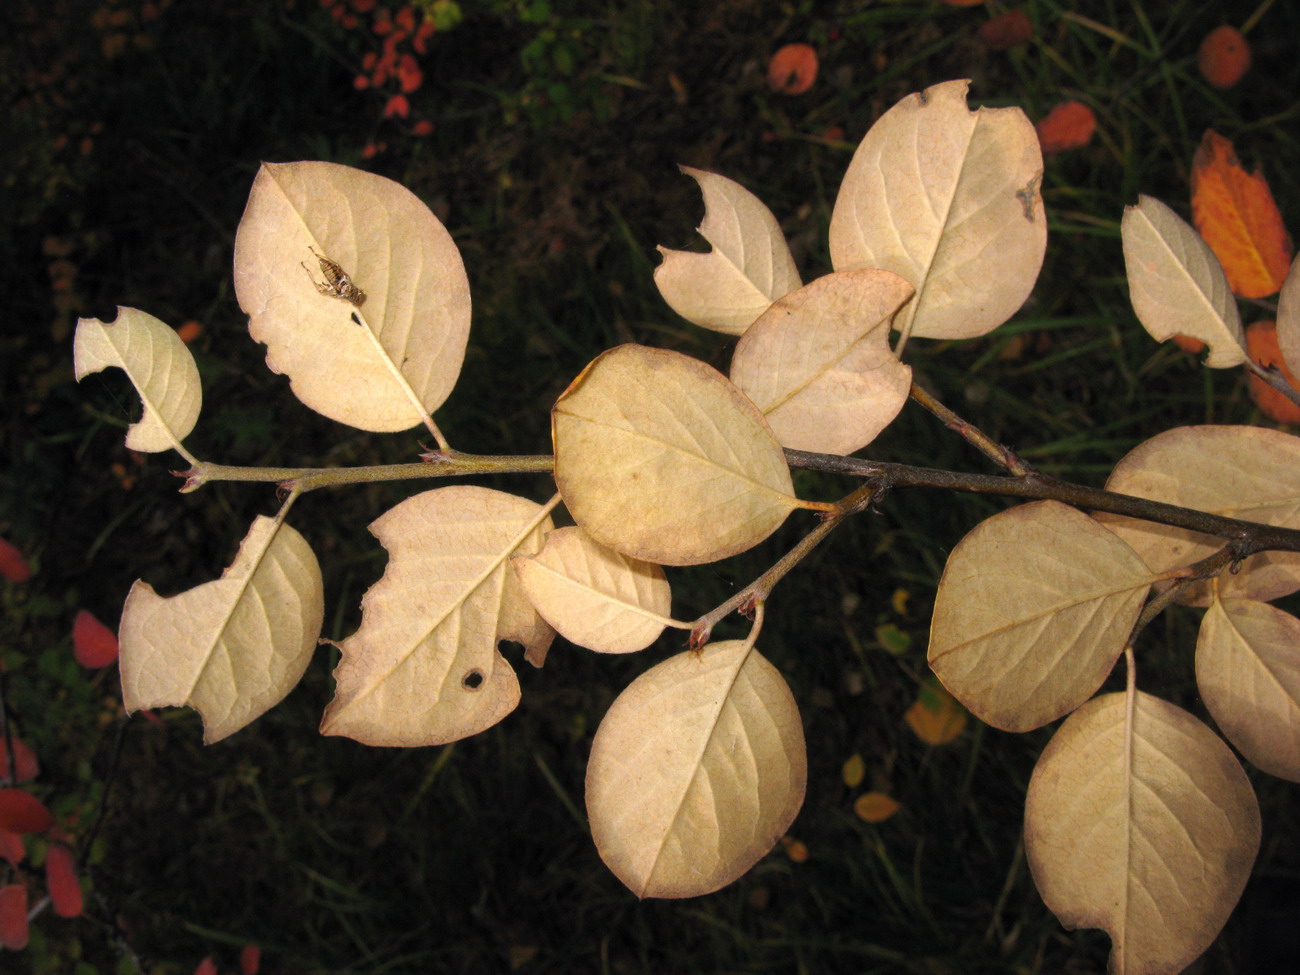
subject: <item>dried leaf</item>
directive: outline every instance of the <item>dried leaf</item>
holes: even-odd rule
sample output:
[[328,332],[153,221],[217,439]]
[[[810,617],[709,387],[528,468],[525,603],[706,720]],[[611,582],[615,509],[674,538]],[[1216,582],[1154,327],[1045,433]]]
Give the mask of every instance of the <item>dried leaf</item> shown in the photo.
[[1197,63],[1204,78],[1216,88],[1227,89],[1235,86],[1251,67],[1252,55],[1250,45],[1240,31],[1229,25],[1222,25],[1207,34],[1198,50]]
[[608,351],[590,363],[559,398],[552,413],[556,482],[574,521],[598,542],[638,559],[666,565],[698,564],[717,560],[748,549],[772,533],[798,504],[782,449],[756,407],[720,373],[700,361],[675,352],[625,344]]
[[[1210,426],[1176,427],[1142,443],[1119,462],[1105,484],[1108,490],[1240,519],[1291,528],[1300,528],[1300,511],[1295,502],[1300,493],[1300,438],[1277,431],[1252,426]],[[1095,518],[1124,540],[1157,574],[1190,565],[1220,550],[1226,542],[1218,538],[1141,520],[1100,513]],[[1300,590],[1300,553],[1267,552],[1248,557],[1235,573],[1226,569],[1217,580],[1222,596],[1271,600]],[[1209,605],[1208,585],[1202,582],[1184,591],[1183,601],[1196,605]]]
[[545,620],[570,642],[599,652],[614,653],[634,652],[652,644],[662,631],[671,607],[671,590],[660,566],[627,557],[596,542],[578,527],[567,527],[550,532],[541,551],[536,556],[515,556],[511,561],[528,599]]
[[[1294,388],[1300,388],[1300,384],[1283,359],[1274,322],[1265,320],[1253,323],[1246,330],[1247,349],[1251,359],[1265,368],[1276,366],[1280,370],[1282,378]],[[1292,425],[1300,425],[1300,406],[1275,387],[1253,372],[1248,372],[1247,377],[1250,397],[1265,416],[1277,422]]]
[[1044,155],[1052,155],[1086,146],[1095,134],[1097,123],[1096,116],[1090,107],[1078,101],[1069,101],[1055,106],[1036,124],[1035,129]]
[[1248,175],[1237,158],[1232,142],[1212,130],[1207,130],[1194,156],[1192,170],[1192,213],[1196,229],[1218,258],[1233,294],[1248,298],[1264,298],[1277,292],[1286,276],[1292,259],[1293,247],[1268,184],[1260,170]]
[[1131,730],[1126,721],[1125,694],[1108,694],[1087,703],[1062,725],[1040,758],[1029,785],[1025,819],[1025,849],[1035,882],[1047,905],[1067,928],[1095,927],[1107,930],[1113,943],[1109,971],[1131,975],[1180,972],[1210,945],[1241,895],[1260,842],[1259,808],[1249,782],[1230,750],[1202,723],[1172,704],[1139,692],[1134,703]]
[[1288,365],[1294,364],[1300,368],[1300,258],[1296,258],[1284,281],[1277,299],[1277,315],[1276,319],[1277,337],[1283,358]]
[[930,677],[921,687],[916,700],[904,714],[904,720],[912,732],[923,742],[932,746],[939,746],[956,740],[965,729],[968,717],[967,713],[948,691]]
[[384,575],[362,598],[362,626],[338,646],[343,656],[335,672],[336,692],[322,719],[321,734],[347,736],[367,744],[410,747],[445,743],[473,735],[500,721],[515,708],[520,698],[517,674],[497,649],[498,640],[517,640],[533,653],[543,653],[553,634],[530,605],[508,563],[511,555],[536,553],[552,524],[545,508],[527,499],[477,486],[451,486],[421,493],[392,508],[369,527],[390,555]]
[[[470,321],[469,286],[457,247],[443,225],[413,193],[387,178],[324,161],[263,165],[257,175],[235,241],[235,284],[240,306],[249,315],[252,338],[267,345],[267,364],[274,372],[288,374],[294,394],[307,406],[325,416],[364,430],[392,433],[418,425],[449,396],[461,369]],[[318,291],[320,256],[336,264],[365,295],[364,307]]]
[[682,171],[699,182],[706,208],[704,220],[697,230],[713,247],[707,255],[659,248],[664,261],[654,272],[655,282],[666,302],[679,314],[697,325],[730,334],[742,334],[776,299],[800,287],[800,279],[779,224],[765,205],[748,190],[724,176],[682,166]]
[[818,57],[814,48],[805,43],[794,43],[783,46],[774,53],[769,62],[767,72],[768,85],[771,90],[780,94],[793,95],[801,94],[810,89],[816,78],[818,70]]
[[1154,577],[1134,552],[1082,512],[1053,500],[1013,507],[978,524],[950,553],[936,596],[928,655],[932,669],[950,692],[981,720],[1007,731],[1030,731],[1075,709],[1099,688],[1124,647]]
[[1240,599],[1214,600],[1201,623],[1196,650],[1197,685],[1204,703],[1222,731],[1250,762],[1268,773],[1300,783],[1300,664],[1295,649],[1300,646],[1300,619],[1266,603]]
[[127,447],[144,452],[156,452],[173,449],[183,453],[180,443],[193,429],[201,410],[202,394],[198,371],[191,354],[174,330],[156,318],[135,309],[119,307],[117,317],[111,324],[95,319],[79,319],[74,340],[74,371],[77,380],[110,366],[125,370],[141,397],[144,408],[142,418],[129,427],[125,442]]
[[1142,196],[1138,205],[1127,207],[1121,223],[1123,249],[1132,303],[1139,321],[1158,342],[1179,334],[1206,342],[1211,348],[1205,364],[1216,369],[1240,365],[1246,358],[1245,342],[1239,312],[1222,269],[1213,252],[1197,233],[1168,207],[1154,198]]
[[1046,225],[1040,190],[1043,163],[1037,137],[1026,116],[1017,108],[967,110],[967,81],[952,81],[931,87],[898,103],[876,122],[857,149],[837,197],[830,225],[830,250],[835,270],[873,267],[895,272],[914,286],[917,295],[900,315],[897,325],[904,335],[934,338],[967,338],[985,334],[1014,314],[1028,297],[1041,266],[1046,244]]
[[781,674],[746,641],[726,641],[676,655],[646,672],[620,694],[602,721],[593,742],[586,780],[586,801],[593,839],[604,862],[637,897],[690,897],[712,892],[739,878],[784,835],[803,802],[807,770],[803,730],[793,697]]
[[898,812],[901,807],[900,803],[890,796],[882,792],[872,791],[859,796],[853,804],[854,813],[861,819],[869,823],[880,823],[886,821]]
[[220,578],[172,597],[159,597],[148,584],[138,580],[129,592],[120,624],[120,668],[124,706],[128,712],[167,705],[194,707],[203,717],[205,742],[211,744],[237,731],[278,703],[298,683],[317,644],[324,613],[323,584],[319,566],[307,541],[289,525],[259,515],[242,542],[233,561]]
[[866,769],[864,760],[860,754],[856,753],[844,762],[841,771],[841,779],[848,788],[856,788],[861,784],[865,776]]
[[899,361],[888,345],[890,326],[896,312],[914,294],[911,285],[893,273],[870,269],[829,274],[778,300],[746,331],[737,345],[730,368],[730,379],[764,413],[779,441],[788,448],[847,455],[867,444],[895,418],[907,400],[911,384],[911,369]]

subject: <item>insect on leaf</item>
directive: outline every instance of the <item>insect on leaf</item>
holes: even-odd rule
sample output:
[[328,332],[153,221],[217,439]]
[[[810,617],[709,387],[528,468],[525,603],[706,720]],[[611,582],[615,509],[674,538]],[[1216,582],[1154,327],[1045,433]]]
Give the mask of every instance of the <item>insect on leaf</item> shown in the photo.
[[184,454],[180,443],[192,431],[200,412],[202,397],[199,374],[192,355],[175,331],[156,318],[136,309],[119,307],[117,317],[111,324],[95,319],[79,319],[74,341],[74,370],[77,380],[110,366],[123,369],[136,387],[144,406],[143,417],[128,428],[125,446],[145,453],[175,449]]
[[290,526],[267,517],[256,518],[233,561],[220,578],[171,597],[159,597],[148,583],[137,581],[128,595],[120,625],[120,666],[124,706],[128,712],[162,706],[190,706],[198,710],[204,721],[204,741],[210,744],[238,731],[277,703],[298,683],[317,645],[324,613],[323,584],[319,565],[307,541]]
[[683,166],[681,170],[699,183],[706,206],[705,218],[697,231],[713,246],[708,254],[671,250],[659,247],[664,262],[654,271],[654,280],[666,302],[679,314],[698,325],[729,334],[741,334],[774,300],[800,287],[800,279],[779,224],[766,206],[750,192],[727,177]]
[[393,507],[369,527],[390,555],[384,575],[362,598],[362,626],[338,645],[343,657],[335,671],[336,691],[320,725],[322,734],[348,736],[366,744],[407,747],[445,743],[473,735],[497,723],[514,709],[520,697],[517,675],[496,647],[500,640],[518,641],[538,660],[554,635],[532,608],[508,563],[513,554],[535,554],[551,524],[545,508],[527,499],[477,486],[451,486],[421,493]]
[[712,892],[739,878],[783,837],[802,804],[808,772],[803,730],[793,697],[781,674],[745,640],[709,644],[699,652],[685,651],[646,671],[620,694],[602,721],[593,742],[586,780],[586,803],[593,839],[604,862],[637,897],[690,897]]
[[274,372],[288,374],[294,394],[308,407],[330,418],[368,431],[393,432],[416,426],[448,397],[461,370],[470,322],[470,290],[459,251],[443,225],[413,193],[387,178],[323,161],[263,165],[256,176],[235,242],[235,286],[241,308],[248,314],[252,338],[267,345],[267,364]]
[[1160,699],[1137,692],[1130,726],[1123,692],[1092,699],[1062,724],[1039,759],[1028,789],[1025,818],[1025,849],[1035,882],[1045,902],[1066,928],[1103,928],[1112,937],[1110,972],[1137,975],[1180,972],[1208,947],[1218,933],[1241,894],[1260,844],[1260,819],[1257,801],[1243,770],[1225,744],[1194,716]]
[[1141,324],[1159,342],[1180,334],[1206,343],[1211,348],[1205,364],[1216,369],[1240,365],[1246,358],[1245,339],[1236,302],[1217,258],[1195,230],[1160,201],[1143,195],[1138,205],[1127,207],[1121,222],[1123,249],[1132,305]]
[[771,534],[798,505],[782,448],[756,407],[720,373],[700,361],[675,352],[625,344],[604,353],[587,366],[557,401],[552,414],[556,482],[573,519],[595,540],[634,558],[666,565],[700,564],[743,552]]
[[901,311],[896,327],[906,336],[952,339],[981,336],[1004,322],[1021,307],[1033,287],[1044,257],[1047,230],[1040,189],[1043,165],[1037,134],[1020,108],[967,109],[968,80],[945,82],[903,99],[876,121],[857,149],[838,193],[830,223],[830,252],[835,270],[871,267],[895,272],[915,287],[915,298]]
[[760,408],[784,447],[847,455],[871,442],[897,415],[909,396],[912,369],[900,362],[888,345],[890,326],[896,312],[914,294],[911,285],[893,273],[872,269],[830,273],[777,301],[740,337],[730,366],[730,380]]

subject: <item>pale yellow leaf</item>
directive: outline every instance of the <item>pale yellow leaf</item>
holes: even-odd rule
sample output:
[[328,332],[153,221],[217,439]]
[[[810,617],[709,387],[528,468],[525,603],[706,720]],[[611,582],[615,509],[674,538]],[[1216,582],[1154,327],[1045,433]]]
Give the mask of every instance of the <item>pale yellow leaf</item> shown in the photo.
[[664,262],[654,271],[654,280],[666,302],[680,315],[698,325],[729,334],[741,334],[774,300],[800,287],[800,279],[784,237],[774,216],[756,196],[727,177],[683,166],[682,171],[699,182],[706,208],[704,220],[697,230],[713,247],[707,255],[659,248]]
[[1138,205],[1126,207],[1121,224],[1122,243],[1132,305],[1139,321],[1158,342],[1179,334],[1203,341],[1211,349],[1204,363],[1216,369],[1238,365],[1248,357],[1238,308],[1218,259],[1196,231],[1159,200],[1141,195]]
[[660,566],[625,556],[592,540],[581,528],[567,527],[550,532],[541,551],[536,556],[517,556],[511,561],[528,598],[544,619],[569,641],[599,652],[624,653],[640,650],[652,643],[663,630],[671,601],[670,587]]
[[742,336],[733,355],[729,377],[765,415],[778,439],[788,448],[847,455],[871,442],[896,416],[909,396],[912,369],[900,362],[887,344],[894,314],[913,294],[912,286],[895,274],[870,268],[829,274],[778,300]]
[[1025,819],[1025,849],[1034,880],[1047,905],[1067,928],[1103,928],[1112,939],[1110,970],[1115,975],[1151,975],[1179,973],[1208,947],[1233,909],[1248,878],[1260,841],[1260,811],[1247,777],[1227,746],[1197,719],[1166,701],[1137,692],[1130,731],[1126,718],[1125,694],[1115,693],[1092,700],[1064,722],[1040,758],[1029,785]]
[[707,894],[737,879],[773,847],[786,831],[802,804],[807,776],[806,753],[800,717],[792,695],[781,674],[746,641],[726,641],[676,655],[646,672],[620,694],[602,721],[593,742],[586,780],[586,801],[593,839],[604,862],[637,897],[686,897]]
[[369,526],[390,556],[383,576],[362,598],[362,626],[338,646],[343,656],[335,671],[336,691],[322,722],[322,734],[347,736],[371,745],[412,746],[440,744],[474,735],[504,718],[519,702],[519,684],[514,670],[497,649],[498,640],[514,640],[539,653],[553,635],[534,613],[507,562],[512,555],[536,553],[551,522],[544,508],[529,500],[478,486],[451,486],[420,493],[389,510]]
[[1072,711],[1098,689],[1125,646],[1154,576],[1132,550],[1081,511],[1052,500],[1013,507],[980,523],[958,543],[949,557],[936,594],[928,655],[931,667],[949,691],[980,719],[1005,731],[1028,731]]
[[205,742],[213,743],[244,727],[278,702],[298,683],[317,644],[324,612],[323,585],[319,565],[308,543],[291,527],[267,517],[257,517],[223,577],[172,597],[159,597],[147,583],[137,581],[128,595],[120,625],[120,671],[126,711],[163,706],[191,706],[203,717]]
[[1042,263],[1047,231],[1040,189],[1043,161],[1035,129],[1019,108],[966,108],[968,80],[945,82],[904,98],[879,119],[860,143],[839,191],[830,223],[830,251],[835,270],[872,267],[895,272],[914,286],[916,298],[902,310],[895,325],[905,336],[954,339],[983,335],[1014,315],[1030,294]]
[[[389,433],[416,426],[448,397],[462,365],[470,320],[469,286],[457,247],[443,225],[415,195],[392,180],[331,162],[264,164],[257,174],[235,242],[235,288],[254,339],[267,345],[267,366],[289,376],[293,391],[304,404],[330,418],[366,430]],[[317,254],[337,264],[366,295],[363,306],[319,292],[315,284],[325,282]]]
[[[1106,482],[1106,489],[1242,520],[1300,529],[1300,438],[1275,430],[1246,426],[1208,425],[1174,428],[1149,439],[1121,459]],[[1215,553],[1226,544],[1222,539],[1136,519],[1101,513],[1095,518],[1124,540],[1157,573],[1186,566]],[[1268,601],[1300,590],[1300,553],[1264,552],[1247,558],[1235,573],[1226,569],[1218,578],[1221,595]],[[1209,605],[1209,585],[1201,582],[1185,591],[1182,601],[1196,605]]]
[[1276,328],[1278,343],[1287,366],[1293,374],[1300,375],[1300,256],[1297,256],[1285,278],[1277,299]]
[[77,380],[108,367],[123,368],[136,388],[144,405],[143,417],[129,427],[125,443],[129,448],[145,452],[155,452],[172,449],[185,454],[179,443],[192,431],[200,412],[202,396],[199,374],[191,353],[174,330],[156,318],[136,309],[119,307],[117,317],[111,324],[95,319],[79,319],[74,341],[74,371]]
[[797,505],[783,450],[756,407],[720,373],[700,361],[675,352],[625,344],[608,351],[589,364],[558,400],[552,414],[556,482],[573,519],[598,542],[639,559],[670,566],[714,561],[748,549],[772,533]]
[[1214,600],[1201,623],[1196,650],[1196,679],[1203,702],[1222,731],[1248,760],[1263,771],[1299,783],[1300,779],[1300,619],[1266,603],[1241,599]]

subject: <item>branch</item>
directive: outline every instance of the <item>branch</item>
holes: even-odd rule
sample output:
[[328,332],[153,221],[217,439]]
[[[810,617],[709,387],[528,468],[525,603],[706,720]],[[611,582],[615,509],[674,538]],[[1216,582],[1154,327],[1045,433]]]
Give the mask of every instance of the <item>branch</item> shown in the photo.
[[173,473],[187,479],[180,492],[189,493],[210,482],[223,481],[275,483],[287,491],[297,487],[302,493],[319,488],[361,483],[496,473],[550,473],[554,459],[548,455],[502,456],[475,455],[432,451],[421,456],[427,458],[425,463],[368,466],[351,468],[304,468],[242,467],[200,462],[188,469]]

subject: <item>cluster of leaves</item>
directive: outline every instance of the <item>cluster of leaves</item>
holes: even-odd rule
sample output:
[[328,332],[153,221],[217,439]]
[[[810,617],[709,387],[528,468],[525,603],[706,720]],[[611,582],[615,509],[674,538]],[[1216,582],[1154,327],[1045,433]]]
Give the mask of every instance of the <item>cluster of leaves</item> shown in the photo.
[[[636,895],[680,897],[712,892],[743,874],[784,835],[803,801],[807,764],[799,712],[781,673],[756,650],[768,595],[781,577],[840,523],[899,487],[920,484],[1041,498],[983,521],[951,553],[936,599],[928,659],[943,685],[976,716],[1002,730],[1027,731],[1068,715],[1039,762],[1027,795],[1026,848],[1042,896],[1066,925],[1105,927],[1120,971],[1178,971],[1207,946],[1238,899],[1260,841],[1258,805],[1229,747],[1188,712],[1136,689],[1133,639],[1174,598],[1208,607],[1196,655],[1201,693],[1226,735],[1261,769],[1300,780],[1300,692],[1285,654],[1300,623],[1267,602],[1300,588],[1292,505],[1299,440],[1274,431],[1211,426],[1168,431],[1136,449],[1117,466],[1104,492],[1047,479],[946,411],[914,383],[903,353],[912,339],[964,339],[986,334],[1016,313],[1034,286],[1046,247],[1039,136],[1019,109],[967,109],[965,82],[947,82],[906,98],[883,115],[856,150],[830,219],[831,272],[804,285],[775,218],[754,195],[724,176],[686,168],[704,194],[706,254],[666,251],[654,279],[669,306],[698,325],[738,337],[728,376],[679,353],[627,344],[598,355],[558,399],[552,413],[554,457],[482,458],[453,450],[431,416],[452,392],[467,344],[471,300],[460,255],[445,228],[412,194],[388,180],[324,162],[262,166],[235,241],[235,288],[269,364],[311,410],[366,431],[395,432],[423,425],[438,444],[419,464],[369,469],[245,469],[200,461],[182,445],[201,412],[199,376],[185,345],[165,323],[135,309],[78,325],[74,359],[78,379],[112,365],[126,370],[145,405],[126,442],[139,451],[177,450],[189,463],[184,491],[218,480],[274,481],[288,493],[276,516],[256,519],[223,577],[167,599],[137,581],[123,610],[121,672],[126,709],[189,704],[201,713],[207,742],[232,734],[279,701],[304,673],[322,630],[324,589],[313,549],[285,519],[303,491],[355,481],[495,472],[553,471],[558,491],[546,504],[474,485],[438,488],[406,499],[370,526],[390,558],[383,577],[363,596],[361,627],[337,645],[336,689],[320,730],[378,746],[452,742],[497,723],[519,703],[519,679],[497,644],[513,640],[541,667],[555,634],[604,654],[637,652],[670,627],[691,631],[690,648],[650,668],[619,695],[596,733],[587,774],[587,812],[600,856]],[[1146,198],[1124,216],[1124,252],[1137,316],[1156,338],[1185,333],[1208,343],[1210,367],[1249,363],[1235,303],[1212,250],[1166,206]],[[848,458],[893,421],[910,397],[935,412],[1009,472],[984,480]],[[802,508],[820,520],[786,556],[732,599],[693,621],[673,620],[666,567],[714,562],[754,547]],[[863,487],[832,503],[795,497],[790,464],[860,475]],[[1300,275],[1292,271],[1277,315],[1283,350],[1300,332]],[[714,625],[737,609],[755,619],[747,638],[708,642]],[[1122,654],[1128,659],[1129,690],[1093,697]],[[577,526],[555,528],[551,515],[561,501]],[[874,796],[858,814],[877,817],[887,805]]]

